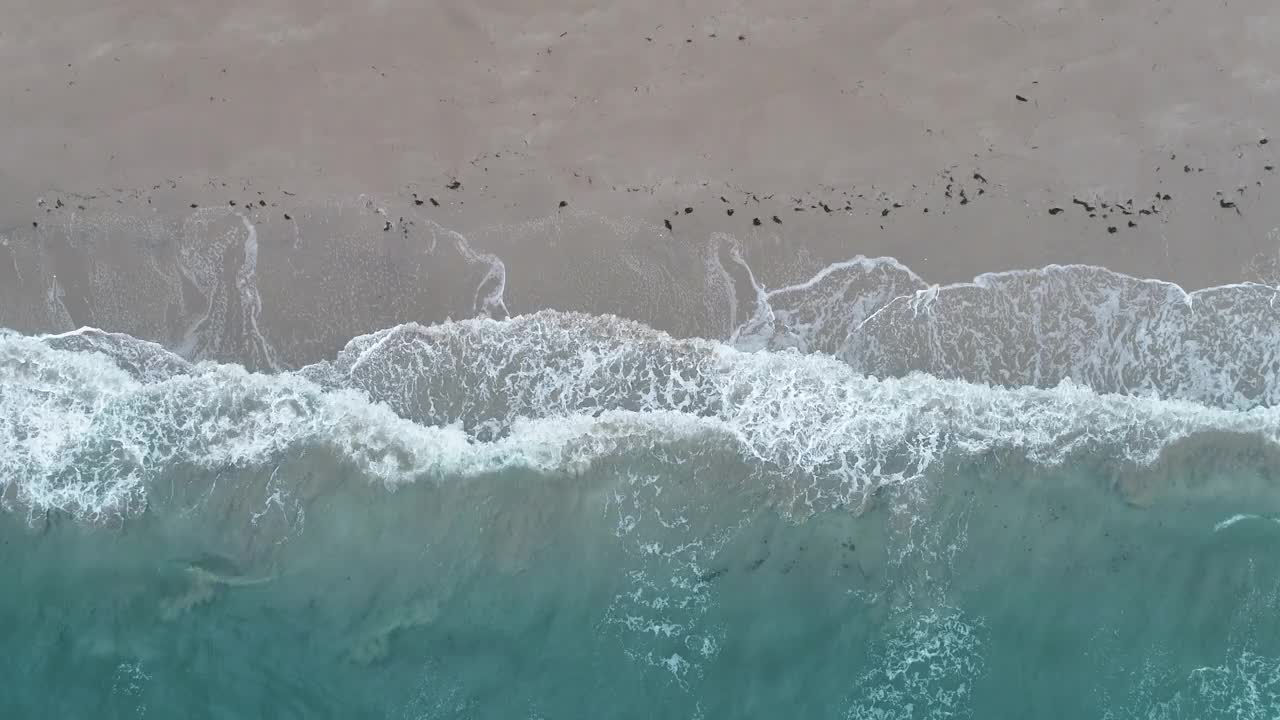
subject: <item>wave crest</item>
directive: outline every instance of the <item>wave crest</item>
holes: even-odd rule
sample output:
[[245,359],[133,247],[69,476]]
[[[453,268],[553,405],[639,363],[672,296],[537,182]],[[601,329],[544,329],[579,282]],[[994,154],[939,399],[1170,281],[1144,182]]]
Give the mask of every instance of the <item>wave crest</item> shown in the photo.
[[1045,467],[1088,455],[1144,466],[1187,438],[1224,433],[1254,438],[1268,447],[1280,445],[1280,410],[1265,408],[1236,411],[1182,401],[1097,393],[1067,379],[1052,388],[1001,388],[913,373],[901,378],[872,378],[833,358],[789,352],[743,352],[710,340],[678,340],[639,324],[614,318],[547,311],[503,321],[471,320],[428,327],[406,324],[354,339],[334,360],[275,375],[251,373],[236,365],[186,364],[151,344],[94,331],[42,338],[0,335],[0,460],[0,498],[29,509],[59,509],[88,516],[145,506],[149,486],[175,467],[230,468],[266,465],[313,447],[335,453],[373,479],[392,486],[424,477],[469,476],[510,467],[579,473],[598,460],[675,444],[733,453],[773,479],[782,502],[819,507],[848,503],[883,484],[908,481],[939,465],[1006,451]]

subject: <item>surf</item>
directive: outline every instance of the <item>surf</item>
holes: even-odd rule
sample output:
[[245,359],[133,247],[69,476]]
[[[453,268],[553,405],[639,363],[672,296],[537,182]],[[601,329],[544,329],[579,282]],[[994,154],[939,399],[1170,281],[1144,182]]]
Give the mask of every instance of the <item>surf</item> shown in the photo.
[[[20,716],[37,706],[66,714],[183,714],[197,692],[239,715],[266,707],[299,716],[464,717],[627,717],[640,705],[668,717],[1028,717],[1053,706],[1075,717],[1270,717],[1278,706],[1269,684],[1280,652],[1273,622],[1280,598],[1272,518],[1280,517],[1280,417],[1265,353],[1244,330],[1267,321],[1269,288],[1239,285],[1202,295],[1082,268],[1050,268],[934,288],[888,260],[856,259],[794,286],[764,290],[746,270],[729,275],[755,288],[740,331],[724,339],[679,338],[621,317],[554,311],[390,327],[353,338],[327,360],[269,372],[179,354],[146,340],[90,328],[39,336],[0,331],[0,563],[23,590],[0,599],[3,670],[24,688],[0,700],[0,711]],[[94,680],[54,698],[42,691],[70,672]],[[1166,314],[1139,328],[1140,297],[1157,298]],[[1116,283],[1124,292],[1079,295],[1081,278]],[[1104,343],[1115,342],[1129,369],[1107,374]],[[1110,298],[1086,314],[1061,298]],[[173,658],[201,667],[193,686]],[[1002,366],[991,357],[1016,348],[1020,356]]]
[[818,508],[852,504],[882,484],[908,482],[935,467],[1003,452],[1046,467],[1084,458],[1109,458],[1135,468],[1155,466],[1168,449],[1207,436],[1246,438],[1270,454],[1280,440],[1280,414],[1267,406],[1235,411],[1185,400],[1098,393],[1067,379],[1049,388],[992,386],[916,373],[877,379],[833,358],[785,351],[744,352],[711,340],[681,340],[622,319],[545,311],[502,321],[479,319],[434,326],[403,325],[354,339],[332,360],[277,374],[251,373],[235,365],[187,362],[153,344],[92,330],[42,337],[0,336],[0,476],[5,499],[33,511],[54,508],[80,515],[110,513],[145,504],[149,485],[179,463],[206,468],[264,466],[291,452],[323,447],[361,469],[371,481],[390,486],[446,476],[469,476],[510,467],[572,473],[635,443],[674,444],[710,438],[780,476],[821,478],[804,501]]

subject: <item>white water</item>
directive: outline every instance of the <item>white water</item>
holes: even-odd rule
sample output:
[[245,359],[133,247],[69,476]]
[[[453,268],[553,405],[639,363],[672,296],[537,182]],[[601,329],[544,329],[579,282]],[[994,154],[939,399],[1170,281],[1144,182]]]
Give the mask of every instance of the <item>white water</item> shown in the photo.
[[863,373],[898,375],[917,370],[941,377],[1014,386],[1051,387],[1068,378],[1098,391],[1181,399],[1240,409],[1280,404],[1280,289],[1252,282],[1187,292],[1173,283],[1133,278],[1100,267],[1076,265],[985,274],[971,282],[933,286],[892,258],[858,258],[830,266],[804,283],[770,290],[756,286],[757,304],[753,317],[735,332],[732,342],[744,348],[794,349],[837,356]]
[[236,365],[190,364],[150,343],[90,330],[38,338],[0,334],[0,499],[32,511],[55,508],[89,517],[143,506],[152,481],[179,464],[211,469],[268,465],[286,453],[320,449],[337,454],[373,479],[392,486],[425,477],[468,476],[514,466],[574,473],[618,452],[671,444],[729,448],[787,481],[774,481],[777,502],[812,509],[854,503],[882,484],[910,481],[936,466],[1003,452],[1045,467],[1076,459],[1104,459],[1129,466],[1152,465],[1172,445],[1202,435],[1242,437],[1271,449],[1280,445],[1280,408],[1224,409],[1184,400],[1101,394],[1066,379],[1052,388],[990,386],[917,374],[877,380],[834,358],[790,352],[743,352],[713,341],[677,339],[618,318],[544,312],[505,321],[471,320],[430,327],[404,325],[354,339],[333,361],[274,375],[251,373]]

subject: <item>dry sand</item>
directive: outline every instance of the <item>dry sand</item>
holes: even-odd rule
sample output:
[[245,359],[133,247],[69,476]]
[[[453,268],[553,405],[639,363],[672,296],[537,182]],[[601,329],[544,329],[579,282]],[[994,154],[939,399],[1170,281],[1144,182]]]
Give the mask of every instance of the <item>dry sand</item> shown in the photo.
[[511,314],[549,307],[624,314],[680,334],[725,335],[734,323],[724,295],[741,292],[706,273],[735,244],[765,285],[797,281],[835,260],[861,255],[894,255],[933,282],[960,280],[987,271],[1078,261],[1195,287],[1253,279],[1280,283],[1280,175],[1272,170],[1280,150],[1280,6],[1272,1],[893,2],[454,2],[103,2],[7,0],[0,33],[0,325],[32,332],[92,325],[158,340],[194,356],[247,359],[253,366],[293,365],[330,353],[353,334],[407,320],[432,321],[482,312],[495,289]]

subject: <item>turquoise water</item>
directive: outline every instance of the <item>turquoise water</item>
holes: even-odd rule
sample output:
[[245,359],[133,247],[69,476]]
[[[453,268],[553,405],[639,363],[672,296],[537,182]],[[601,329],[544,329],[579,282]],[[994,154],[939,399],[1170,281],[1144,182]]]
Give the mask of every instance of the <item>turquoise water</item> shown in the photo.
[[1103,394],[1068,382],[1045,388],[992,386],[922,375],[877,380],[835,359],[788,352],[743,353],[709,341],[681,341],[614,319],[546,313],[526,318],[396,328],[355,340],[337,359],[292,373],[261,376],[230,365],[190,364],[146,342],[88,331],[55,338],[0,337],[0,563],[7,581],[0,597],[0,717],[383,718],[1274,718],[1280,716],[1280,426],[1272,408],[1223,409],[1188,401]]
[[[181,510],[192,498],[159,505],[123,526],[89,528],[52,517],[30,527],[11,514],[3,525],[3,561],[11,590],[0,604],[4,717],[197,717],[544,718],[721,717],[946,718],[1273,718],[1280,711],[1279,522],[1250,518],[1215,532],[1214,525],[1238,510],[1279,512],[1259,499],[1141,509],[1121,504],[1092,474],[978,468],[943,474],[908,492],[887,492],[860,515],[833,510],[796,522],[760,505],[743,468],[709,450],[658,459],[641,452],[574,477],[509,472],[396,492],[370,487],[327,460],[284,460],[275,478],[305,475],[325,489],[305,504],[305,530],[284,532],[281,519],[239,517],[227,488],[218,512]],[[256,486],[265,480],[224,476],[216,482]],[[1229,484],[1233,477],[1198,477],[1189,480]]]

